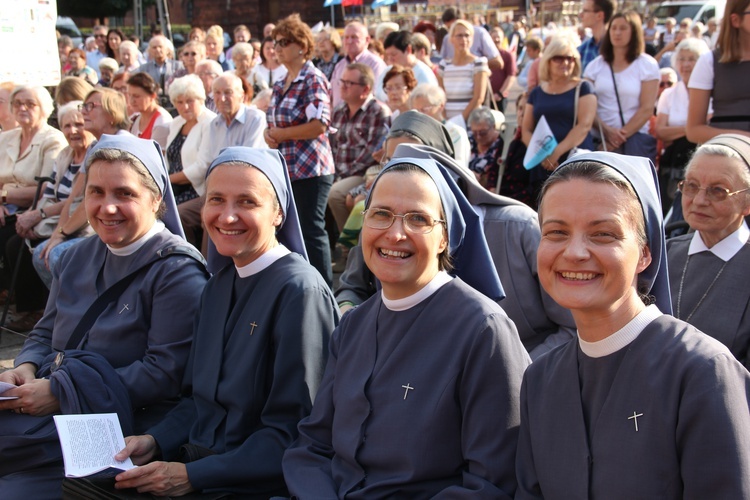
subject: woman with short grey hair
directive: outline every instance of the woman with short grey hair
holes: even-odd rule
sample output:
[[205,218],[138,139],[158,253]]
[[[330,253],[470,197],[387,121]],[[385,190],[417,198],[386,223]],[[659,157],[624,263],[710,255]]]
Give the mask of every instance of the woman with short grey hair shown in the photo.
[[504,141],[499,130],[499,125],[492,111],[487,107],[482,106],[473,110],[470,114],[467,123],[471,148],[469,163],[469,168],[476,176],[481,185],[487,189],[494,192],[498,184],[499,166],[502,160],[502,155],[504,147]]
[[206,94],[201,79],[196,75],[187,75],[173,81],[169,88],[169,97],[179,114],[170,124],[165,153],[169,169],[170,180],[178,205],[195,198],[203,193],[205,167],[201,169],[197,153],[208,146],[208,126],[216,115],[205,107]]

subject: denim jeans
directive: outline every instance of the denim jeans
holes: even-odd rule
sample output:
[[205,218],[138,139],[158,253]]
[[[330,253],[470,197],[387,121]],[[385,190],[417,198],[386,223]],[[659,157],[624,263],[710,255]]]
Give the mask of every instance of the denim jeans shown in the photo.
[[328,197],[334,178],[333,174],[292,181],[291,185],[300,222],[301,229],[310,264],[318,270],[328,285],[332,286],[333,275],[332,273],[330,243],[325,227],[325,214]]

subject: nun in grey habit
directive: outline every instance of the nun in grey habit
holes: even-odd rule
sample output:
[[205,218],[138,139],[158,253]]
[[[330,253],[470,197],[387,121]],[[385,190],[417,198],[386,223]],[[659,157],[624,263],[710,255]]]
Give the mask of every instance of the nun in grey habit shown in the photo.
[[578,339],[554,350],[534,362],[526,372],[521,393],[521,428],[517,456],[518,498],[575,499],[731,499],[750,498],[750,413],[748,409],[750,375],[724,345],[672,316],[661,212],[654,168],[648,159],[607,153],[588,153],[567,161],[552,174],[541,194],[540,213],[542,240],[538,253],[540,280],[552,297],[571,309],[578,328]]

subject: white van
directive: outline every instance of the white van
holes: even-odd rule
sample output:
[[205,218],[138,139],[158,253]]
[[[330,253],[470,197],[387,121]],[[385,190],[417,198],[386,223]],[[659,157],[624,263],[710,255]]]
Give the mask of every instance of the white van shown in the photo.
[[714,17],[721,19],[724,14],[726,0],[670,0],[658,4],[655,9],[651,12],[651,16],[657,19],[657,25],[663,25],[667,17],[674,17],[678,23],[685,18],[690,18],[694,22],[699,21],[705,24],[710,19]]

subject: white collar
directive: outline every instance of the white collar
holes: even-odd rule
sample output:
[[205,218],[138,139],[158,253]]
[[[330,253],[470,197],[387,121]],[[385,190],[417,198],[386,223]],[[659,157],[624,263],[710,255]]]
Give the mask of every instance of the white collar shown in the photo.
[[439,271],[431,281],[421,289],[415,293],[405,298],[392,300],[385,297],[381,289],[381,297],[384,305],[391,311],[402,311],[407,310],[417,305],[428,298],[443,286],[454,279],[444,271]]
[[721,259],[725,262],[729,261],[733,257],[746,245],[750,236],[750,229],[744,220],[739,229],[729,235],[710,248],[705,245],[698,231],[695,232],[691,241],[688,251],[688,255],[692,255],[698,253],[706,251],[710,252]]
[[267,251],[252,262],[242,267],[235,267],[240,278],[246,278],[261,272],[278,260],[290,253],[290,252],[284,245],[280,244]]
[[120,248],[114,248],[109,245],[106,245],[111,253],[118,256],[127,256],[132,254],[139,250],[147,241],[160,232],[165,229],[164,223],[157,219],[151,229],[140,238],[132,243]]
[[588,342],[584,340],[578,334],[578,341],[581,349],[585,355],[594,358],[600,358],[615,353],[633,342],[648,325],[662,314],[656,305],[649,305],[634,318],[622,328],[606,338],[595,342]]

